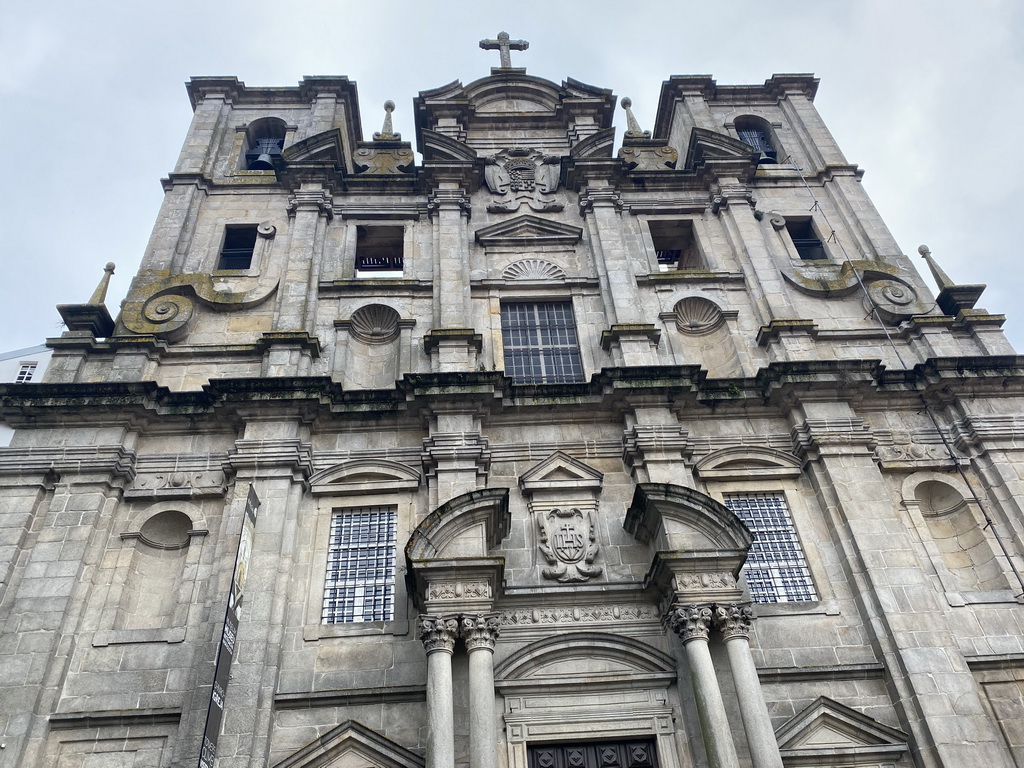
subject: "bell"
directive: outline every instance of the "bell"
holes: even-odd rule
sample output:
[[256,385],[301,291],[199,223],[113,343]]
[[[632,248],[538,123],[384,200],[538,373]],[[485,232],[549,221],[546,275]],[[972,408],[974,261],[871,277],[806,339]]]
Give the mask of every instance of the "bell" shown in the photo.
[[274,168],[271,155],[267,153],[261,153],[257,158],[248,165],[249,170],[273,170]]
[[758,160],[758,164],[773,164],[777,163],[776,155],[774,151],[770,153],[761,150]]

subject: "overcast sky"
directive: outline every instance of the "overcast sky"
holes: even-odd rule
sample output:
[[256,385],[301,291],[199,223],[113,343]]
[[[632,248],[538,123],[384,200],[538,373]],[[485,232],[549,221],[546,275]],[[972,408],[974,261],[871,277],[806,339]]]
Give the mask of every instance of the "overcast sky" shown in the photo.
[[383,0],[379,2],[184,0],[110,2],[59,0],[33,4],[11,1],[0,12],[0,135],[3,148],[0,351],[30,346],[61,333],[55,304],[86,302],[109,260],[118,265],[106,304],[114,314],[143,255],[163,195],[159,181],[172,169],[192,114],[183,83],[191,76],[234,75],[250,86],[294,86],[304,75],[347,75],[358,83],[364,138],[379,129],[386,98],[396,101],[395,126],[413,141],[411,102],[417,93],[458,79],[467,84],[498,64],[497,53],[479,50],[478,41],[504,30],[531,43],[528,51],[513,55],[513,65],[558,82],[569,76],[631,98],[641,126],[651,129],[661,82],[673,74],[712,74],[720,84],[761,83],[774,73],[812,72],[822,79],[815,103],[849,160],[865,170],[864,184],[901,247],[925,271],[916,246],[925,242],[955,282],[989,284],[978,306],[1010,317],[1004,328],[1018,350],[1024,350],[1024,272],[1020,265],[1017,225],[1024,181],[1024,154],[1019,137],[1024,121],[1024,7],[1020,0],[839,0],[570,2],[521,0],[514,3]]

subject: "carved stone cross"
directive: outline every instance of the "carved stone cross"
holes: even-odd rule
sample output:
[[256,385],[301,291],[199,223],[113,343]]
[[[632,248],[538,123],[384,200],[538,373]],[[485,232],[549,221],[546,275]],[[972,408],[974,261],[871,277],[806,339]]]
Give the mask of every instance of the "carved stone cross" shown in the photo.
[[496,40],[481,40],[479,44],[480,48],[486,50],[494,50],[496,49],[500,51],[500,68],[511,68],[511,63],[510,50],[526,50],[529,46],[529,42],[524,40],[511,40],[507,32],[501,31]]

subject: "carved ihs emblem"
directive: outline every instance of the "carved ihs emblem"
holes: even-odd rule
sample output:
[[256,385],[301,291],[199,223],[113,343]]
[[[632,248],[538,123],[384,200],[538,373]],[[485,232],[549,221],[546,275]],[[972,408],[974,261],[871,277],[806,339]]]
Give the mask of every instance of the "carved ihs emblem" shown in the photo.
[[538,524],[540,541],[539,548],[549,565],[541,571],[544,577],[562,582],[581,582],[601,574],[602,568],[593,564],[599,550],[593,520],[590,512],[583,513],[580,509],[573,508],[568,510],[555,509],[538,517]]

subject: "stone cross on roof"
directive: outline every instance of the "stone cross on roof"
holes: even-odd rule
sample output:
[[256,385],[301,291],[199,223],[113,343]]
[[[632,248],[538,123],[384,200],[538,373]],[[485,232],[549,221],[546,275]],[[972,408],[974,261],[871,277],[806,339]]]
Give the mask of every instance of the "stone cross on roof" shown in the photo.
[[496,49],[500,51],[500,68],[511,68],[511,63],[510,50],[526,50],[529,46],[529,42],[524,40],[510,40],[510,35],[506,32],[502,31],[498,35],[496,40],[481,40],[479,44],[480,48],[486,50],[494,50]]

